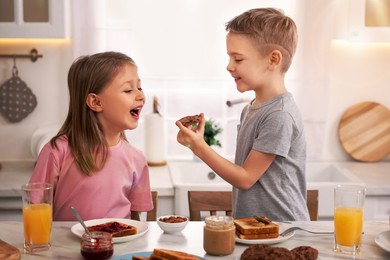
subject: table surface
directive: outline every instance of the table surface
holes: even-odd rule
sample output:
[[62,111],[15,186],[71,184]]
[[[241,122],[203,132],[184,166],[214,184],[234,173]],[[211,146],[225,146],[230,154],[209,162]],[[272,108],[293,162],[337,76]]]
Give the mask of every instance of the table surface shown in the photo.
[[[203,248],[203,230],[204,222],[201,221],[189,222],[187,226],[182,232],[174,234],[165,234],[159,227],[156,222],[144,222],[149,226],[149,230],[145,235],[130,241],[122,243],[116,243],[114,246],[114,258],[134,252],[140,252],[151,251],[155,248],[163,248],[183,251],[209,259],[238,259],[242,253],[249,245],[241,244],[237,243],[234,253],[228,256],[218,257],[207,255]],[[313,247],[319,250],[319,255],[318,259],[390,259],[390,254],[375,244],[375,237],[382,232],[390,230],[390,226],[388,221],[366,221],[364,224],[364,233],[361,252],[355,258],[339,253],[333,252],[334,239],[332,235],[315,235],[307,233],[303,231],[297,231],[293,237],[283,242],[272,245],[289,249],[304,245]],[[0,239],[18,248],[22,253],[21,259],[83,259],[80,253],[80,238],[75,235],[71,232],[71,227],[78,222],[54,222],[52,231],[51,242],[52,246],[50,250],[31,255],[23,253],[23,223],[19,221],[4,221],[0,223]],[[333,221],[307,221],[303,222],[293,222],[289,224],[282,224],[288,226],[297,226],[309,229],[315,231],[333,231]]]

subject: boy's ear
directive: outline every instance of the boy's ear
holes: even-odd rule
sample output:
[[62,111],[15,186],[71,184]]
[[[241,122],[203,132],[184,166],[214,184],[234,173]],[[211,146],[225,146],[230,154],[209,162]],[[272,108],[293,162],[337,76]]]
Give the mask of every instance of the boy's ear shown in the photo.
[[274,69],[281,64],[282,60],[282,54],[281,52],[277,50],[273,50],[270,54],[269,59],[269,68],[273,70]]
[[93,111],[97,112],[101,112],[103,109],[100,99],[98,95],[94,93],[89,93],[87,97],[86,102],[87,106]]

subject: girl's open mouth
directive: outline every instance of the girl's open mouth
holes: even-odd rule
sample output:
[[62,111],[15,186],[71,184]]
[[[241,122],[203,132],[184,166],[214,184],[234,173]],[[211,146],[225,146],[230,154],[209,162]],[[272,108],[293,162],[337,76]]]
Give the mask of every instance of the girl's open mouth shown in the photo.
[[141,111],[141,107],[137,107],[139,108],[135,108],[130,111],[130,114],[135,117],[139,117]]

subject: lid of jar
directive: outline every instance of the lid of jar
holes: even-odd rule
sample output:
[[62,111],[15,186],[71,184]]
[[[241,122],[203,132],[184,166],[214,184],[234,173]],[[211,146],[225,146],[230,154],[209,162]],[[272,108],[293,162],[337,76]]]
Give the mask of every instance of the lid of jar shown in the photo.
[[212,228],[217,229],[221,229],[230,228],[235,225],[234,224],[233,218],[229,216],[214,215],[212,216],[206,217],[205,220],[206,226]]

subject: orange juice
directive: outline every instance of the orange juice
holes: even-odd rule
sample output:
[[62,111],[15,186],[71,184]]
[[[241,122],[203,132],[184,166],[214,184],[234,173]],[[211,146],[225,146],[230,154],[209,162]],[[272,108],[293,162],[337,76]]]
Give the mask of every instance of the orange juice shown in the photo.
[[362,235],[363,221],[363,209],[359,208],[337,207],[339,208],[335,208],[334,215],[335,235],[336,243],[343,246],[350,246],[352,247],[360,244],[361,239]]
[[25,239],[27,244],[35,245],[44,244],[48,244],[50,239],[50,235],[52,226],[52,206],[48,204],[43,203],[41,204],[31,204],[23,206],[24,231]]

